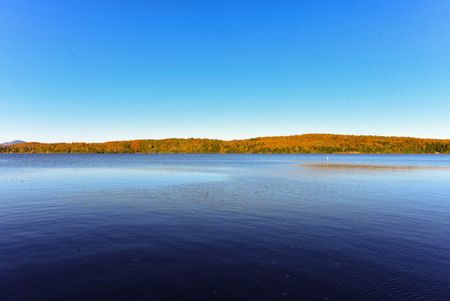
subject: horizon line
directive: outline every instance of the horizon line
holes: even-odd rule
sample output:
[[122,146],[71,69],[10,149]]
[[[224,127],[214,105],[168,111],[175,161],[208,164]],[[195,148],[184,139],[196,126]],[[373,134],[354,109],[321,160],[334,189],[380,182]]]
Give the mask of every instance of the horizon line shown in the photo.
[[398,138],[409,138],[413,139],[436,140],[450,140],[450,138],[437,138],[427,137],[413,136],[391,135],[365,134],[358,134],[316,133],[310,133],[295,134],[283,135],[254,136],[243,138],[238,138],[226,139],[222,138],[200,137],[189,136],[179,137],[152,138],[142,138],[120,139],[114,140],[92,141],[79,141],[75,140],[69,141],[57,141],[53,142],[37,141],[29,141],[21,139],[15,139],[11,141],[0,142],[2,144],[18,141],[23,141],[23,143],[32,143],[53,144],[57,144],[64,143],[68,144],[73,143],[95,143],[99,144],[101,143],[118,142],[131,141],[160,140],[167,140],[174,139],[187,140],[191,139],[204,140],[232,141],[238,141],[254,139],[270,138],[285,137],[290,137],[310,135],[321,135],[344,136],[360,136],[375,137]]

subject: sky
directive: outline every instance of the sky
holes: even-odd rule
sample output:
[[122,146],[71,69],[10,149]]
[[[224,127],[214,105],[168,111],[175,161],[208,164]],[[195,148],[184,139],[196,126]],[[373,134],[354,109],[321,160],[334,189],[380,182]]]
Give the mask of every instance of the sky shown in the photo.
[[94,1],[0,0],[0,142],[14,140],[50,142],[77,141],[100,141],[178,137],[200,137],[228,139],[309,133],[329,133],[450,138],[450,1],[444,0],[302,1],[230,0],[188,1],[100,0]]

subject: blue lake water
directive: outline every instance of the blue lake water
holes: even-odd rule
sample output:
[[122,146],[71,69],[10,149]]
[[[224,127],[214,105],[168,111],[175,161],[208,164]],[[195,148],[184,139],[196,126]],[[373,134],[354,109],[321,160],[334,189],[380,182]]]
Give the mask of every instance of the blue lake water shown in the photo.
[[450,155],[328,155],[257,155],[0,155],[0,300],[450,300]]

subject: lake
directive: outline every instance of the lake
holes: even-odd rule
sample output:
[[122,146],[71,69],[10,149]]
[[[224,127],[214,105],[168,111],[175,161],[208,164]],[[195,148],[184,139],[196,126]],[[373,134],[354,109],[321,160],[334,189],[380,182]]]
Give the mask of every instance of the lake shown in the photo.
[[450,155],[99,155],[0,155],[0,300],[450,300]]

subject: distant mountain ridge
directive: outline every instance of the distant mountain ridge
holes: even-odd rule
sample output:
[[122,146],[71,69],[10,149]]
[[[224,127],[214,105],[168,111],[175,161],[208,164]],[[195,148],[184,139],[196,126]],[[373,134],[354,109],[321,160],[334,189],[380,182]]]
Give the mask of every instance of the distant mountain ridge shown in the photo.
[[0,143],[0,145],[6,146],[18,144],[25,143],[27,142],[20,140],[15,140],[8,142]]
[[115,141],[100,143],[39,143],[33,142],[5,145],[0,148],[0,153],[257,153],[261,154],[282,153],[288,154],[301,153],[353,153],[396,154],[421,154],[450,153],[450,139],[429,139],[406,137],[367,136],[324,134],[305,134],[301,135],[266,137],[227,141],[223,140],[194,138],[184,139],[173,138],[169,139],[148,140]]

